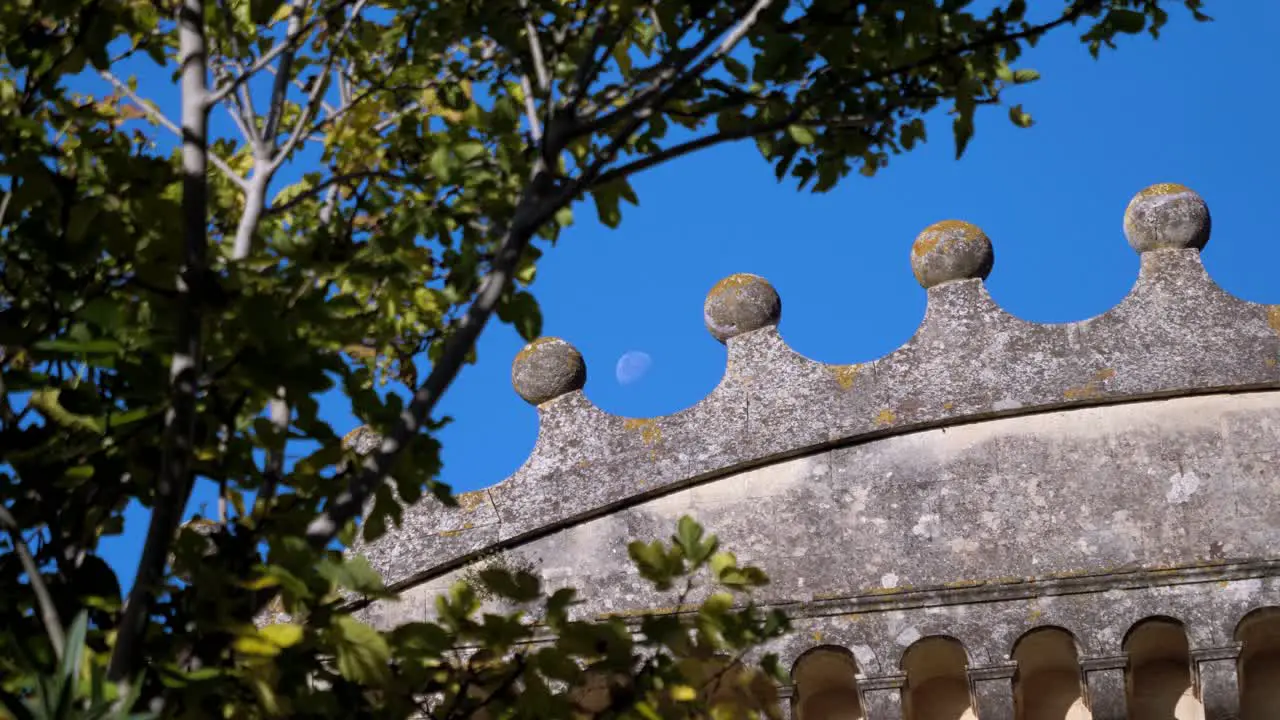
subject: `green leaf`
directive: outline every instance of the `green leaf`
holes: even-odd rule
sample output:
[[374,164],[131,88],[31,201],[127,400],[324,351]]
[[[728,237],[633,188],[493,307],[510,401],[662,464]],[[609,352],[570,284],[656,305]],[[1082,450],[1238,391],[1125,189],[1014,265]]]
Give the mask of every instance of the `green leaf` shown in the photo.
[[525,342],[530,342],[541,335],[542,319],[539,305],[535,299],[530,293],[523,291],[518,291],[509,295],[498,305],[497,312],[500,320],[512,324]]
[[810,128],[799,125],[791,125],[786,128],[789,136],[797,143],[803,146],[811,145],[816,141],[816,137]]
[[250,19],[257,24],[265,24],[270,22],[283,5],[283,0],[250,0]]
[[382,593],[385,589],[382,578],[372,567],[363,555],[353,555],[339,559],[326,558],[318,566],[319,574],[339,586],[366,595]]
[[63,647],[63,660],[61,669],[63,680],[67,684],[71,698],[79,696],[81,661],[84,656],[85,644],[88,626],[88,612],[82,611],[77,614],[64,638]]
[[1018,127],[1023,128],[1031,127],[1034,123],[1033,119],[1030,114],[1024,112],[1021,105],[1015,105],[1009,108],[1009,115],[1011,122]]
[[451,178],[456,164],[455,159],[448,146],[442,145],[434,150],[429,157],[428,162],[428,167],[438,182],[443,183],[448,182]]
[[737,564],[737,559],[734,553],[728,552],[719,552],[712,556],[710,560],[710,568],[714,577],[718,579],[724,575],[729,570],[736,568]]
[[962,114],[953,121],[953,129],[956,151],[955,155],[958,160],[962,157],[974,133],[972,117]]
[[333,628],[333,642],[339,673],[349,681],[365,685],[380,685],[387,679],[390,650],[386,641],[379,632],[347,615],[340,615],[335,620]]
[[749,71],[745,65],[731,57],[725,57],[723,60],[724,67],[735,80],[740,83],[746,82],[749,77]]
[[1124,9],[1112,9],[1107,16],[1107,22],[1118,31],[1128,34],[1139,34],[1146,26],[1146,15],[1139,11]]

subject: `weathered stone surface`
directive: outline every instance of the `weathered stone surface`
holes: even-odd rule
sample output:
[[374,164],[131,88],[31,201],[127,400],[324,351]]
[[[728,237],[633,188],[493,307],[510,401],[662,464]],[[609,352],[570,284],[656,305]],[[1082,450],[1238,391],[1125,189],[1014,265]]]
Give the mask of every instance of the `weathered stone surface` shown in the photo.
[[911,263],[914,275],[923,287],[930,288],[950,281],[972,279],[985,279],[993,267],[994,255],[991,241],[981,229],[971,223],[951,220],[936,223],[925,229],[912,244]]
[[1013,678],[1016,671],[1016,664],[1003,664],[969,671],[969,678],[978,715],[982,720],[1014,720],[1014,703]]
[[[961,421],[1006,415],[1029,416],[1056,408],[1229,389],[1280,386],[1280,309],[1248,304],[1226,295],[1207,280],[1195,251],[1158,250],[1144,254],[1140,278],[1131,295],[1112,312],[1082,323],[1044,326],[1028,324],[998,310],[977,280],[948,283],[932,289],[923,327],[903,349],[862,366],[826,366],[802,358],[786,347],[771,327],[728,339],[730,364],[722,383],[703,402],[675,415],[650,419],[619,418],[599,411],[578,390],[542,404],[540,437],[530,460],[511,478],[488,490],[505,540],[608,512],[656,494],[732,473],[734,468],[780,456]],[[414,546],[408,554],[443,561],[472,544],[455,538],[425,539],[421,529],[436,528],[451,532],[468,523],[447,517],[458,513],[428,502],[412,509],[408,528],[363,551],[373,559],[380,554],[405,556],[401,544]],[[1246,465],[1241,472],[1266,475],[1280,458],[1255,442],[1252,450],[1235,458]],[[1181,451],[1171,458],[1192,473],[1204,459]],[[430,568],[401,566],[387,577],[393,582]],[[1250,512],[1265,513],[1270,501],[1258,496],[1245,503]],[[1047,472],[1035,461],[1027,460],[1027,472]],[[1186,439],[1196,449],[1213,438]],[[1264,482],[1257,494],[1270,497]],[[1196,501],[1213,503],[1207,492]]]
[[586,379],[586,369],[584,360],[578,350],[568,343],[558,338],[544,337],[530,343],[519,352],[512,365],[512,384],[517,393],[530,404],[539,405],[584,387]]
[[1211,219],[1208,207],[1200,196],[1185,186],[1173,183],[1160,183],[1149,187],[1138,193],[1127,207],[1124,219],[1124,232],[1131,246],[1140,253],[1162,248],[1181,249],[1203,249],[1210,237]]
[[866,720],[903,720],[903,689],[906,676],[898,675],[866,680],[859,682]]
[[1126,677],[1126,658],[1121,655],[1116,657],[1090,659],[1083,664],[1088,692],[1088,705],[1092,716],[1091,720],[1128,720]]
[[431,598],[474,564],[497,556],[536,568],[549,586],[591,587],[577,613],[595,616],[681,611],[674,596],[656,592],[632,569],[624,547],[629,540],[669,536],[680,515],[694,515],[744,560],[762,566],[773,580],[759,599],[788,607],[798,631],[770,648],[789,663],[820,644],[845,648],[857,659],[862,695],[901,674],[903,653],[920,639],[946,635],[964,645],[975,702],[982,720],[1013,718],[1013,644],[1034,627],[1056,626],[1073,633],[1083,669],[1081,682],[1098,720],[1124,713],[1116,671],[1127,631],[1145,619],[1162,616],[1183,623],[1209,717],[1231,712],[1231,678],[1213,655],[1237,643],[1236,624],[1249,612],[1280,601],[1280,307],[1250,304],[1222,292],[1206,274],[1198,256],[1210,222],[1192,194],[1154,189],[1134,199],[1126,216],[1126,234],[1142,255],[1140,275],[1128,296],[1111,311],[1086,321],[1055,325],[1027,323],[999,309],[981,283],[990,265],[975,236],[947,247],[945,236],[921,254],[929,305],[920,328],[906,346],[861,365],[825,365],[802,357],[785,344],[775,327],[781,306],[769,284],[751,275],[707,299],[707,324],[728,348],[724,379],[701,403],[671,416],[638,420],[608,415],[585,398],[564,355],[547,355],[549,370],[521,358],[541,420],[537,445],[520,471],[449,510],[428,501],[406,510],[404,527],[361,550],[403,597],[362,608],[362,616],[384,626],[431,616]]
[[1206,720],[1238,720],[1240,711],[1238,671],[1239,646],[1230,646],[1225,648],[1203,649],[1192,654],[1200,682],[1200,695],[1204,707]]
[[730,276],[719,282],[709,291],[704,306],[704,318],[706,326],[713,336],[722,342],[742,334],[777,324],[781,316],[781,301],[776,291],[765,279],[755,275],[741,273]]

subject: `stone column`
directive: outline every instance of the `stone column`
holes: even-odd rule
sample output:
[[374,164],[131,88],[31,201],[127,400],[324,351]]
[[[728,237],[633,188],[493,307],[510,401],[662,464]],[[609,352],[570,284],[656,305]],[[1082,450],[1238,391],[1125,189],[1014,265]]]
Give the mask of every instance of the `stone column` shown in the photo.
[[1237,673],[1240,643],[1228,647],[1192,650],[1191,654],[1196,673],[1196,682],[1200,697],[1204,707],[1206,720],[1239,720],[1239,685]]
[[866,720],[903,720],[902,694],[906,679],[904,674],[858,680],[858,685],[862,699]]
[[975,709],[980,720],[1014,720],[1014,699],[1013,678],[1017,669],[1016,663],[969,669],[968,676],[975,704]]
[[1127,720],[1127,694],[1125,672],[1128,659],[1124,656],[1096,658],[1082,660],[1081,667],[1085,674],[1089,706],[1093,720]]

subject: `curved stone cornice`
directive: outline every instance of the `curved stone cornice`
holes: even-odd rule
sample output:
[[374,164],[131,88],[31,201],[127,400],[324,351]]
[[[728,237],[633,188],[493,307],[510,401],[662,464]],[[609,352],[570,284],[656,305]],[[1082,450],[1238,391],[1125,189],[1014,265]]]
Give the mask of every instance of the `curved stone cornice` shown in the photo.
[[516,473],[493,487],[461,496],[458,509],[426,501],[406,510],[402,527],[361,550],[392,585],[403,588],[458,567],[481,552],[525,542],[588,519],[753,466],[920,429],[1090,405],[1205,393],[1280,387],[1280,307],[1250,303],[1227,294],[1207,275],[1198,253],[1210,231],[1208,211],[1199,197],[1179,185],[1158,185],[1135,196],[1126,214],[1125,231],[1141,258],[1140,274],[1128,295],[1110,311],[1081,322],[1042,325],[1015,318],[993,302],[982,282],[990,266],[990,248],[980,230],[960,223],[931,225],[913,249],[913,265],[929,296],[924,321],[906,345],[877,360],[853,365],[829,365],[805,358],[786,345],[776,328],[782,305],[766,282],[753,276],[718,285],[706,307],[708,325],[727,346],[727,368],[719,385],[698,404],[672,415],[647,419],[616,417],[593,405],[583,392],[581,358],[566,342],[545,340],[521,353],[514,376],[518,391],[537,406],[541,423],[533,454]]

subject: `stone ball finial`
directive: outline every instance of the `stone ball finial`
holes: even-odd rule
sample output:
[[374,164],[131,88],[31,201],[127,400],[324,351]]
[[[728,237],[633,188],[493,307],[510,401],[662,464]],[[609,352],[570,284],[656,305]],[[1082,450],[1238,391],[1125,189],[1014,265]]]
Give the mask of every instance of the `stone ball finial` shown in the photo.
[[1159,183],[1146,188],[1135,195],[1126,208],[1123,225],[1126,238],[1133,249],[1140,253],[1158,249],[1203,249],[1210,237],[1211,219],[1207,204],[1198,194],[1183,185],[1172,183]]
[[994,258],[993,247],[987,235],[977,226],[964,221],[948,220],[933,224],[919,234],[913,244],[911,252],[911,262],[913,273],[920,284],[927,289],[951,281],[971,279],[985,279],[992,269]]
[[530,404],[537,406],[561,396],[583,388],[586,380],[586,368],[584,360],[579,351],[566,341],[552,337],[544,337],[535,340],[524,347],[516,356],[512,365],[512,384],[517,393]]
[[781,315],[781,300],[777,292],[767,280],[754,274],[738,273],[717,282],[708,293],[704,306],[704,318],[706,326],[713,336],[722,343],[733,337],[778,323]]

